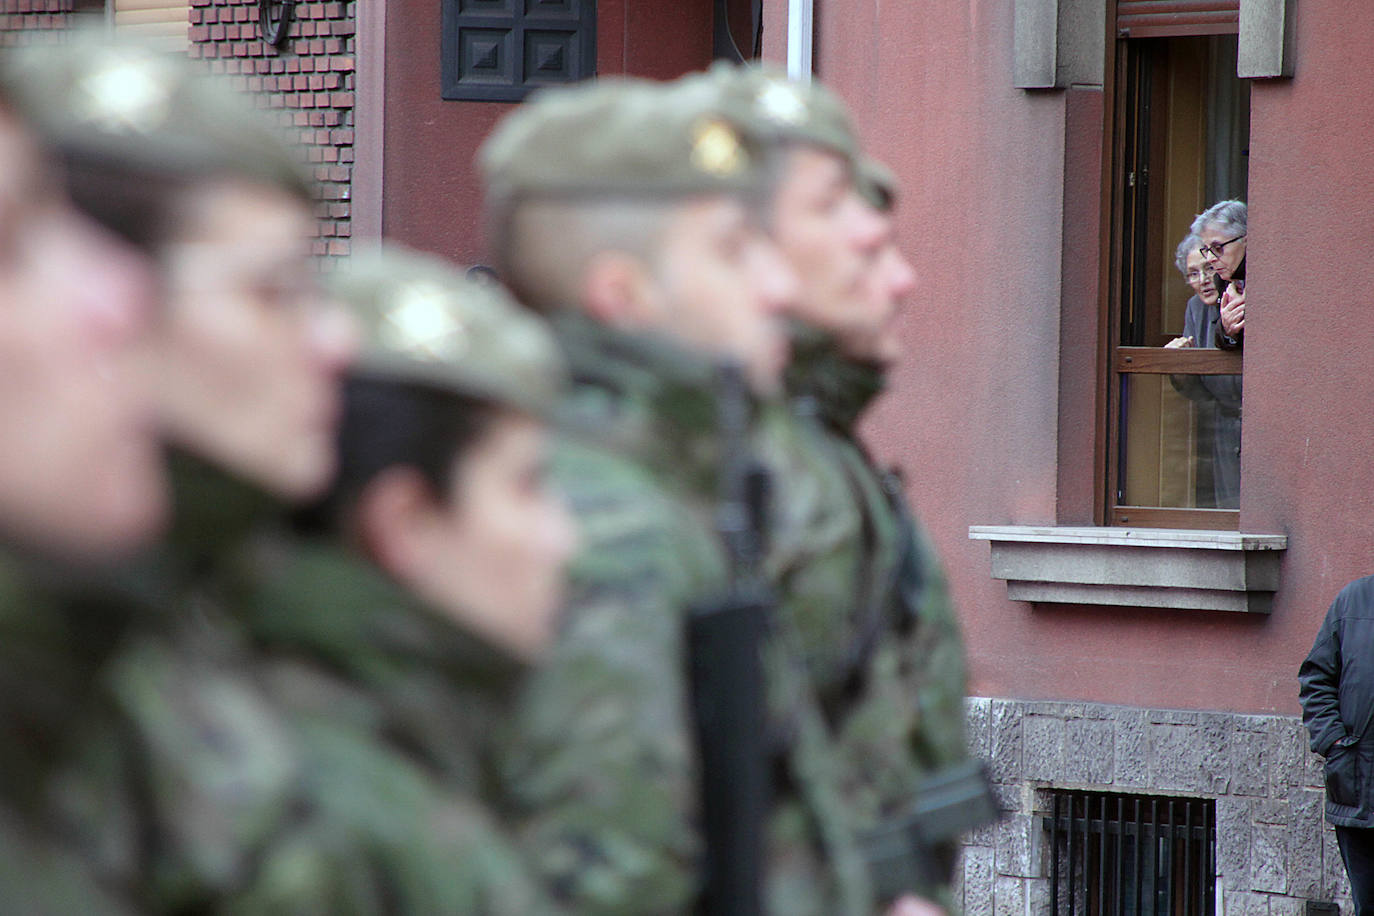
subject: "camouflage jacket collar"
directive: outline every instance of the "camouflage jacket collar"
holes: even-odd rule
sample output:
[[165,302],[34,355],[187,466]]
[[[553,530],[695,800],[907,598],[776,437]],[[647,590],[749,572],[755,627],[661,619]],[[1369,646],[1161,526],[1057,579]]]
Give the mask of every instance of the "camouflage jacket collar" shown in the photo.
[[378,569],[333,539],[286,537],[260,544],[254,563],[261,572],[249,608],[253,637],[271,651],[285,651],[309,658],[351,679],[382,690],[413,684],[413,677],[423,671],[439,674],[451,686],[474,682],[499,695],[514,688],[526,671],[526,665],[511,654],[474,635],[438,611],[426,607]]
[[636,334],[610,328],[569,310],[556,316],[552,322],[567,356],[573,379],[573,390],[560,412],[560,424],[569,435],[592,438],[657,466],[669,466],[680,472],[692,468],[709,469],[719,457],[717,402],[714,389],[714,367],[711,361],[658,334]]
[[173,505],[173,519],[166,543],[172,559],[192,572],[212,567],[246,541],[255,530],[268,523],[285,519],[287,508],[282,502],[259,487],[183,450],[172,448],[167,455]]
[[785,375],[785,389],[790,400],[807,402],[826,425],[847,435],[852,435],[858,418],[885,388],[886,374],[882,366],[846,357],[832,334],[809,326],[795,323],[792,330],[792,359]]

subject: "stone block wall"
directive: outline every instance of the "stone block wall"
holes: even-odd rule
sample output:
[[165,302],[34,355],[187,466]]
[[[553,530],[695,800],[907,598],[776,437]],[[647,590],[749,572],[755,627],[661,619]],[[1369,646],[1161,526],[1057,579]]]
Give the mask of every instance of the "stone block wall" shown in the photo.
[[957,896],[968,916],[1041,916],[1050,912],[1050,848],[1040,819],[1049,813],[1049,789],[1069,789],[1210,798],[1216,801],[1218,916],[1301,916],[1306,900],[1337,901],[1346,915],[1354,911],[1333,830],[1323,819],[1322,761],[1308,750],[1306,732],[1298,718],[1195,711],[1157,710],[1099,704],[969,698],[967,712],[971,750],[987,760],[1005,816],[1001,822],[966,837]]

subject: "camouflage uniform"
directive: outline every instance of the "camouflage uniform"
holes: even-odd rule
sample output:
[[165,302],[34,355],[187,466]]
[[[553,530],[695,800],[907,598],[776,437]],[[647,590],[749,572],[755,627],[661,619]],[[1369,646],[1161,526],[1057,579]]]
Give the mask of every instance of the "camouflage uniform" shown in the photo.
[[[614,332],[581,317],[563,315],[556,324],[574,374],[575,390],[566,412],[571,432],[557,449],[554,470],[582,527],[584,547],[571,572],[572,591],[563,633],[550,663],[535,673],[523,707],[518,738],[508,757],[508,782],[527,814],[527,835],[538,857],[537,865],[559,898],[588,913],[683,912],[697,891],[696,782],[685,682],[684,623],[690,607],[719,597],[726,581],[725,557],[712,523],[720,456],[710,365],[662,339]],[[767,654],[770,699],[780,730],[778,771],[785,773],[769,825],[769,912],[831,914],[868,912],[867,889],[833,780],[828,739],[783,633]]]
[[[840,746],[845,797],[861,831],[905,814],[922,779],[937,771],[968,760],[963,714],[966,677],[962,641],[943,570],[924,531],[910,514],[899,476],[879,470],[855,435],[854,421],[882,387],[882,370],[846,359],[824,335],[806,331],[797,336],[794,361],[788,375],[788,390],[810,434],[818,437],[818,446],[807,455],[822,491],[804,532],[817,524],[829,533],[824,539],[795,534],[778,539],[801,547],[789,557],[779,552],[773,559],[784,582],[784,613],[794,613],[814,682]],[[944,896],[947,887],[931,886],[910,889],[934,898]],[[936,849],[948,869],[954,849]],[[787,472],[781,473],[784,489],[790,491]]]
[[[34,901],[25,912],[134,912],[319,913],[548,913],[480,793],[493,779],[477,765],[478,748],[515,673],[511,664],[479,650],[375,574],[328,546],[306,544],[288,534],[286,507],[255,486],[187,453],[172,456],[174,524],[166,543],[127,572],[128,588],[72,599],[54,593],[55,613],[37,615],[44,602],[3,602],[26,610],[3,625],[25,635],[44,671],[27,686],[48,694],[21,704],[49,741],[0,761],[25,779],[4,780],[6,803],[28,816],[21,828],[0,814],[0,845],[17,831],[22,846],[0,871],[8,903]],[[226,175],[306,195],[291,156],[225,87],[189,74],[184,64],[133,47],[73,43],[14,63],[11,71],[48,139],[85,167],[188,183]],[[150,189],[114,217],[141,217],[116,227],[142,234],[141,218],[156,216],[161,191]],[[387,372],[416,354],[392,352]],[[6,639],[7,653],[29,649]],[[420,371],[438,377],[431,360]]]
[[[615,330],[567,310],[554,320],[575,380],[554,471],[582,527],[583,549],[573,566],[564,630],[551,662],[533,676],[506,768],[512,791],[523,803],[537,866],[560,901],[589,913],[678,913],[690,909],[699,890],[701,844],[695,751],[688,708],[684,630],[693,607],[720,599],[727,588],[727,557],[713,523],[722,463],[713,367],[705,358],[659,336]],[[728,117],[692,88],[605,83],[548,94],[509,117],[487,142],[481,156],[499,235],[510,202],[635,199],[661,203],[712,194],[756,195],[767,175],[759,150],[744,143]],[[775,762],[774,807],[767,826],[766,908],[780,914],[858,914],[872,912],[871,893],[836,782],[833,748],[789,631],[779,626],[763,650]]]
[[398,704],[420,702],[398,685],[391,694],[361,674],[390,673],[396,682],[444,682],[432,656],[413,653],[422,638],[431,653],[450,646],[393,590],[334,555],[282,540],[278,507],[253,488],[189,457],[174,467],[179,522],[166,552],[149,566],[161,569],[160,622],[131,629],[101,674],[95,694],[72,732],[76,738],[49,785],[49,803],[65,835],[105,881],[151,913],[194,909],[251,913],[536,912],[527,887],[487,884],[501,872],[492,865],[513,859],[484,813],[437,777],[428,760],[410,750],[414,727],[400,739]]
[[50,773],[63,748],[68,727],[81,710],[104,653],[99,649],[110,632],[98,626],[76,627],[51,580],[58,570],[16,553],[0,552],[0,696],[0,835],[0,898],[13,911],[38,914],[93,913],[132,913],[134,909],[98,881],[89,864],[61,842],[45,815],[45,786]]
[[[839,747],[841,781],[846,804],[861,835],[907,813],[923,780],[939,770],[968,761],[963,715],[966,678],[962,640],[943,571],[928,538],[907,507],[900,477],[877,467],[854,432],[857,419],[884,387],[883,370],[842,356],[837,342],[825,332],[798,324],[793,331],[793,357],[785,379],[790,409],[771,412],[760,433],[760,449],[777,479],[773,545],[767,564],[779,585],[782,613],[797,633],[809,675]],[[795,86],[766,71],[720,67],[695,80],[701,91],[715,93],[732,116],[763,144],[779,149],[801,144],[832,151],[848,161],[859,192],[878,208],[891,206],[893,178],[883,165],[861,154],[841,101],[819,85]],[[949,875],[956,850],[951,843],[932,849],[935,868]],[[908,888],[949,905],[948,883]]]

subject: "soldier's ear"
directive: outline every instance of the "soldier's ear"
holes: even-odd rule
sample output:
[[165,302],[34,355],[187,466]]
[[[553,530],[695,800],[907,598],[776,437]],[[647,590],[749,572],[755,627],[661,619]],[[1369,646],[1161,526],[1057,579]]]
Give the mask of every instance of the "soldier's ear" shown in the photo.
[[583,272],[581,296],[583,307],[591,317],[602,323],[615,327],[636,328],[652,322],[655,307],[652,277],[648,268],[641,259],[629,253],[615,250],[597,252],[589,259]]
[[358,501],[355,516],[358,537],[366,554],[379,567],[399,582],[408,583],[428,564],[437,503],[433,488],[417,469],[405,466],[393,466],[377,474],[365,487]]

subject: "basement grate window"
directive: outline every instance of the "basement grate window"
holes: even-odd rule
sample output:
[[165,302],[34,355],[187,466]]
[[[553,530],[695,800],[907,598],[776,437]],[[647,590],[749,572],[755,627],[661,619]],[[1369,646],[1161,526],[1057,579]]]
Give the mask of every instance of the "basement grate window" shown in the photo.
[[1052,814],[1042,820],[1051,841],[1051,916],[1215,916],[1215,801],[1210,799],[1056,790],[1050,792]]

